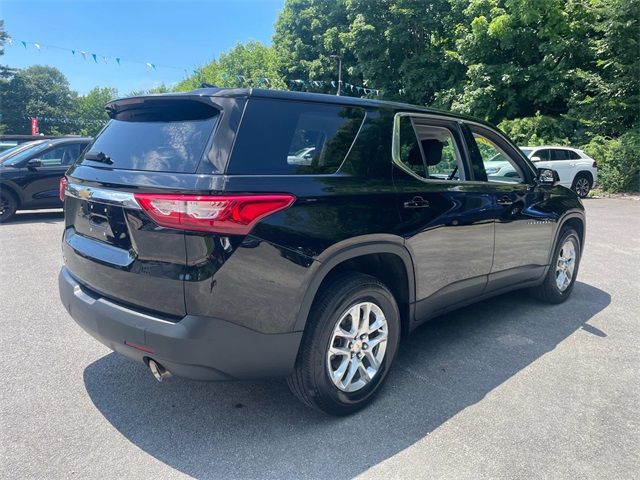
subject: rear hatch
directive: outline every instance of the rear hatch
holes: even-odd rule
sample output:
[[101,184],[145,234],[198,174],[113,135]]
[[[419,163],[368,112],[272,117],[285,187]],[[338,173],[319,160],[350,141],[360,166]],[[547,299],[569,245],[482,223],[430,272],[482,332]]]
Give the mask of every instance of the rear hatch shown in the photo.
[[142,193],[149,195],[174,195],[183,192],[211,191],[216,188],[216,167],[209,157],[214,133],[222,115],[221,110],[208,97],[178,95],[171,97],[153,97],[126,99],[109,105],[111,120],[67,174],[63,251],[67,268],[88,290],[121,303],[166,316],[179,318],[185,315],[184,282],[187,259],[184,230],[160,227],[144,209],[135,195]]

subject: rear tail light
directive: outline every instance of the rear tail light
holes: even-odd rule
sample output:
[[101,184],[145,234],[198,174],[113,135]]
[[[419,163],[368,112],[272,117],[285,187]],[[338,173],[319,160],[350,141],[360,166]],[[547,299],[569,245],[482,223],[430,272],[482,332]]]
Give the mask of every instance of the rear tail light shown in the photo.
[[68,181],[66,177],[61,177],[59,183],[59,197],[62,202],[64,202],[65,198],[65,194],[67,185],[68,185]]
[[592,168],[596,168],[597,170],[598,166],[597,163],[594,159],[592,166]]
[[157,194],[143,194],[135,193],[135,199],[151,218],[160,226],[185,230],[245,235],[249,233],[257,222],[266,216],[289,207],[295,200],[295,196],[287,194],[220,196]]

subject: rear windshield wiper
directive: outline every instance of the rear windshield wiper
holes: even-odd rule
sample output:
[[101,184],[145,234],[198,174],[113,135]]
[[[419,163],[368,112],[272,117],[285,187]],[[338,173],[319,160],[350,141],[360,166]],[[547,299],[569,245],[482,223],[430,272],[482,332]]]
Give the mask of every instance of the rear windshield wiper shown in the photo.
[[93,153],[89,152],[90,153],[85,154],[83,160],[89,160],[103,163],[108,164],[113,164],[113,162],[109,156],[100,151],[100,152]]

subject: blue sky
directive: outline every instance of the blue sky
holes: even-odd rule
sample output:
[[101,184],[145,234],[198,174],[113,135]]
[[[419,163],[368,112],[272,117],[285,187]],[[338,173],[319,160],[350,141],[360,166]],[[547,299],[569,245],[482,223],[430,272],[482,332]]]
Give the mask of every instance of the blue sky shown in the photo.
[[[143,1],[104,1],[84,0],[56,1],[0,0],[0,16],[5,22],[5,28],[13,39],[13,45],[5,45],[5,55],[0,58],[0,63],[19,68],[37,64],[51,65],[61,70],[69,80],[71,88],[83,94],[95,86],[117,87],[121,95],[137,89],[148,89],[161,83],[172,84],[180,80],[189,72],[240,42],[255,40],[270,43],[274,24],[284,0]],[[155,71],[143,62],[158,64]],[[52,47],[77,50],[75,56],[69,51]],[[91,53],[97,54],[98,64],[93,61]],[[121,58],[121,66],[117,65],[115,57]],[[25,50],[20,41],[29,42]],[[86,60],[81,56],[80,51],[86,52]],[[41,45],[39,51],[33,43]],[[140,63],[127,62],[131,59]]]

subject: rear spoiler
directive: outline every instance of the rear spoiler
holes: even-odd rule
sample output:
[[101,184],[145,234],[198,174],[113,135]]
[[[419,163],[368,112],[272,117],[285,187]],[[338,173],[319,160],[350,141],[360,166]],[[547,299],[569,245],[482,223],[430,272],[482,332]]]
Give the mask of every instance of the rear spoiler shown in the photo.
[[214,97],[202,95],[182,94],[160,94],[116,99],[106,104],[105,109],[110,118],[129,121],[148,119],[165,120],[196,120],[209,118],[220,113],[222,107],[216,103]]

